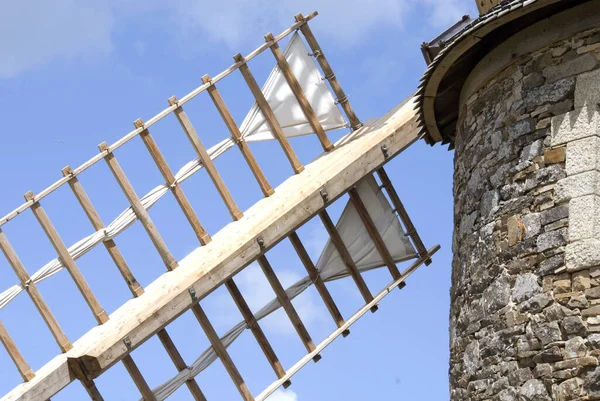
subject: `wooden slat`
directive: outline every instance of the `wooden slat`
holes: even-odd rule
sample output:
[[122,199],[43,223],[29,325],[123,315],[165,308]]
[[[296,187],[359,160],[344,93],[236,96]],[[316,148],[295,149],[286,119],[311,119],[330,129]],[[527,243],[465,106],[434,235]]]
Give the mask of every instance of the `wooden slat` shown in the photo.
[[[319,216],[325,227],[339,255],[355,282],[359,290],[365,301],[368,303],[372,301],[373,297],[365,281],[352,258],[340,235],[326,210],[324,209],[319,212]],[[370,310],[373,312],[377,311],[377,306],[376,305]]]
[[[384,168],[380,167],[376,171],[382,183],[382,187],[385,188],[389,196],[393,206],[403,223],[407,231],[407,233],[413,241],[420,257],[421,256],[426,255],[427,251],[416,229],[396,191]],[[432,262],[430,258],[425,261],[425,265],[430,265]]]
[[299,173],[303,171],[304,167],[299,160],[296,154],[291,146],[280,125],[276,118],[274,113],[256,81],[242,55],[238,53],[234,56],[234,60],[238,63],[242,63],[239,68],[242,75],[254,97],[270,129],[274,136],[279,142],[286,156],[290,162],[295,173]]
[[266,42],[269,43],[272,52],[276,60],[280,70],[297,100],[303,112],[312,128],[318,137],[324,150],[328,151],[333,149],[333,145],[327,136],[316,114],[297,79],[293,73],[280,47],[276,41],[272,33],[268,33],[265,37]]
[[[159,339],[169,355],[179,372],[186,370],[188,366],[183,359],[183,358],[175,346],[170,336],[165,329],[158,331],[157,335]],[[198,384],[194,378],[191,378],[185,382],[187,386],[195,401],[207,401],[205,397]]]
[[192,307],[192,311],[202,327],[216,353],[236,386],[242,397],[246,401],[255,401],[250,391],[222,342],[199,303],[197,303]]
[[[237,220],[243,217],[243,214],[233,199],[231,195],[199,137],[186,113],[180,105],[174,112],[176,116],[208,174],[226,205],[232,217]],[[168,99],[170,105],[174,106],[178,104],[178,99],[174,96]]]
[[[77,177],[72,175],[72,170],[70,166],[67,166],[61,171],[65,177],[72,176],[68,183],[78,201],[92,225],[96,231],[103,230],[105,226],[101,218]],[[127,284],[134,297],[139,296],[145,292],[135,277],[113,239],[110,239],[103,242],[105,247]]]
[[[63,264],[70,274],[79,290],[93,313],[98,323],[102,324],[109,320],[108,316],[93,293],[87,282],[73,259],[64,243],[39,202],[35,202],[31,208],[32,211],[55,250]],[[31,200],[35,197],[31,191],[25,194],[25,200]]]
[[22,286],[25,288],[35,306],[51,332],[62,352],[66,352],[72,348],[72,344],[68,339],[37,288],[36,284],[32,281],[24,266],[9,241],[4,232],[0,229],[0,248],[6,257],[10,265],[18,277]]
[[[338,328],[344,325],[345,321],[340,311],[327,288],[314,264],[296,232],[294,230],[288,237],[306,270],[335,322]],[[343,333],[345,338],[349,334],[349,330]]]
[[139,369],[134,361],[131,356],[132,355],[127,355],[122,361],[126,369],[136,385],[142,396],[145,401],[157,401],[151,389],[142,375]]
[[[252,332],[255,338],[277,376],[279,378],[283,377],[286,373],[272,347],[261,328],[259,324],[232,278],[225,282],[225,285],[241,313],[248,327]],[[287,387],[292,383],[287,383]]]
[[[329,82],[338,100],[349,120],[353,130],[360,129],[363,125],[358,118],[350,104],[348,99],[323,52],[318,43],[307,22],[299,28],[305,37],[316,59],[324,73],[326,78]],[[306,21],[306,17],[301,14],[297,14],[295,18],[297,22],[302,22]]]
[[[248,144],[244,139],[239,129],[215,85],[214,84],[208,87],[208,92],[224,122],[246,161],[257,181],[264,195],[269,196],[273,194],[274,190],[269,183],[262,170],[258,164]],[[202,77],[202,82],[206,84],[211,82],[211,77],[207,74]]]
[[[147,128],[139,135],[146,146],[160,172],[170,189],[199,240],[203,245],[211,241],[210,237],[200,222],[181,186],[177,183],[174,175],[167,162]],[[144,124],[142,120],[138,119],[133,124],[138,128],[143,128]]]
[[[264,255],[260,255],[257,260],[276,296],[279,302],[283,308],[304,345],[308,352],[312,352],[315,348],[315,345],[311,337],[282,285],[276,275],[267,259]],[[322,358],[318,356],[313,360],[316,362]]]
[[[148,234],[152,242],[157,250],[168,270],[174,270],[178,265],[177,261],[173,257],[159,233],[146,210],[143,206],[139,198],[113,153],[108,152],[105,159],[114,176],[129,202],[138,219]],[[99,151],[104,152],[109,150],[106,142],[99,145]]]
[[17,368],[24,381],[29,381],[35,377],[35,374],[23,357],[19,350],[7,331],[1,321],[0,323],[0,341],[4,346],[10,357],[13,361]]
[[92,401],[104,401],[103,397],[99,391],[94,381],[90,380],[80,380],[84,388],[88,394],[88,395]]
[[350,200],[356,209],[376,248],[390,272],[394,280],[396,280],[400,277],[400,273],[384,241],[360,196],[356,188],[352,188],[349,192]]

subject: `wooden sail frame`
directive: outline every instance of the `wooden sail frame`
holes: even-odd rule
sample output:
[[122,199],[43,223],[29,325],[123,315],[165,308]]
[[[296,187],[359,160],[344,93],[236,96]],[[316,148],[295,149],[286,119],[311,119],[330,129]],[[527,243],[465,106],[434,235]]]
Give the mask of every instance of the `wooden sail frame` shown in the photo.
[[[34,374],[6,330],[0,322],[0,339],[25,381],[4,397],[0,401],[47,400],[76,379],[80,380],[93,400],[103,400],[93,381],[118,362],[122,361],[145,401],[156,400],[155,396],[131,356],[132,351],[156,334],[179,372],[188,368],[165,327],[188,309],[192,311],[244,400],[263,400],[280,386],[289,387],[291,377],[310,360],[318,361],[324,348],[340,335],[347,336],[351,325],[369,310],[376,311],[380,300],[395,287],[404,285],[406,279],[423,263],[428,263],[439,246],[426,250],[382,166],[420,137],[412,104],[408,102],[382,118],[363,124],[357,117],[308,25],[317,12],[307,16],[297,15],[295,24],[277,36],[267,34],[263,45],[245,57],[234,55],[235,64],[213,78],[205,75],[201,86],[179,100],[171,96],[168,108],[147,121],[135,120],[134,130],[110,146],[104,142],[99,147],[100,153],[76,169],[65,167],[61,179],[36,195],[31,192],[26,193],[26,203],[0,219],[0,227],[30,208],[90,307],[100,326],[86,334],[72,345],[62,332],[0,228],[0,246],[57,341],[63,352]],[[160,277],[145,290],[139,285],[112,238],[103,243],[135,298],[109,316],[103,310],[39,201],[67,183],[96,231],[103,229],[104,225],[77,176],[101,160],[105,161],[170,273]],[[139,134],[202,246],[180,262],[174,259],[113,152]],[[211,237],[204,229],[149,131],[150,126],[172,113],[176,116],[235,222]],[[204,91],[208,92],[263,191],[264,199],[244,213],[237,206],[183,109],[183,105]],[[280,143],[296,174],[273,190],[243,139],[215,85],[219,81],[237,69],[241,72],[275,137]],[[202,299],[222,284],[226,286],[278,379],[258,396],[254,398],[200,305]],[[306,166],[301,164],[247,66],[247,62],[269,48],[326,153]],[[296,29],[303,33],[349,120],[353,130],[335,147],[328,138],[289,67],[277,43]],[[232,278],[237,273],[254,261],[258,262],[306,348],[307,354],[286,372]],[[320,344],[314,343],[267,259],[267,251],[286,237],[290,240],[338,328]],[[364,298],[366,304],[348,319],[344,319],[296,233],[297,229],[317,214],[320,218]],[[393,278],[391,284],[374,296],[368,288],[326,210],[327,206],[347,192]],[[357,182],[376,171],[418,252],[418,258],[401,274],[355,189]],[[185,382],[195,401],[207,400],[195,380],[192,376]]]

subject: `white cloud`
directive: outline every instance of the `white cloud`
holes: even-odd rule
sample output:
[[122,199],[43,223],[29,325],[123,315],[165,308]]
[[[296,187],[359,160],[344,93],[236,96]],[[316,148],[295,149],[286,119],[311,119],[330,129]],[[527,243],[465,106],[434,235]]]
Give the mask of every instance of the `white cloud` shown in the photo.
[[426,15],[425,22],[440,28],[454,22],[472,6],[472,0],[378,0],[375,4],[361,0],[221,0],[217,1],[179,0],[172,2],[160,2],[156,0],[106,0],[98,2],[89,2],[74,0],[22,0],[5,2],[0,18],[0,52],[2,59],[0,66],[0,78],[12,77],[55,60],[87,59],[106,56],[114,46],[111,36],[119,16],[126,14],[143,21],[145,11],[163,9],[165,18],[172,18],[174,30],[199,43],[224,43],[230,50],[235,51],[243,44],[255,44],[268,31],[278,32],[293,23],[293,15],[299,12],[307,14],[317,9],[320,13],[318,25],[314,25],[319,34],[334,39],[340,46],[351,46],[357,42],[368,41],[369,32],[387,28],[402,31],[405,17],[411,12]]
[[85,2],[74,0],[47,1],[43,0],[4,1],[0,15],[0,52],[2,59],[0,66],[0,78],[14,77],[25,71],[32,69],[58,58],[67,59],[96,57],[106,55],[112,50],[111,33],[114,21],[110,8],[102,2]]
[[404,15],[408,10],[409,0],[378,0],[376,5],[366,3],[361,0],[221,0],[208,5],[196,0],[183,0],[177,3],[178,21],[182,21],[188,34],[195,34],[198,30],[209,35],[213,40],[223,42],[230,47],[238,46],[250,38],[254,41],[269,31],[276,33],[294,23],[293,16],[299,12],[306,14],[319,10],[319,31],[335,39],[341,44],[349,44],[365,38],[371,30],[383,26],[400,26]]
[[283,390],[279,389],[273,393],[268,399],[268,401],[298,401],[298,397],[296,393],[290,390]]

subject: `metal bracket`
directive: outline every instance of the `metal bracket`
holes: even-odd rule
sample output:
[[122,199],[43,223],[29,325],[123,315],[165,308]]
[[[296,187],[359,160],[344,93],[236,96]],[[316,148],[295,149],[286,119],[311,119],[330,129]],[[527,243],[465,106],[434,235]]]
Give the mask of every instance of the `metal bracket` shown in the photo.
[[388,148],[386,144],[382,144],[384,145],[381,145],[381,150],[383,154],[386,159],[389,158],[389,152]]
[[198,300],[196,292],[193,286],[188,289],[188,293],[189,293],[192,300],[192,302],[197,302]]
[[132,350],[132,343],[130,338],[128,337],[130,336],[125,336],[123,340],[123,342],[129,352],[130,351]]
[[316,58],[321,57],[323,55],[321,51],[321,50],[318,49],[313,52],[315,53],[308,53],[308,55]]
[[265,248],[264,240],[262,236],[258,236],[257,238],[257,242],[262,252]]
[[325,204],[329,202],[329,195],[326,189],[324,188],[320,190],[320,194]]

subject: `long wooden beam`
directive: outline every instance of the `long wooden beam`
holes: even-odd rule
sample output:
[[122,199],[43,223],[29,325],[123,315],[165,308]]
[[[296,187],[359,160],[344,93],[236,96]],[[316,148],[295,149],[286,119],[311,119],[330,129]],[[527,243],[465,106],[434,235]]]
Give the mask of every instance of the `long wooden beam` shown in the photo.
[[[290,178],[280,185],[272,196],[261,200],[246,212],[244,218],[227,226],[214,236],[211,243],[195,250],[181,261],[179,268],[160,277],[147,288],[143,296],[129,301],[112,314],[109,322],[93,329],[76,342],[73,349],[66,354],[57,357],[40,370],[30,382],[20,384],[1,401],[31,400],[32,394],[44,400],[51,397],[76,378],[68,370],[68,360],[80,362],[90,376],[95,378],[191,307],[193,303],[188,291],[192,286],[200,300],[263,253],[313,217],[324,207],[321,191],[325,189],[332,200],[344,194],[366,175],[372,172],[418,140],[420,131],[416,123],[413,101],[403,103],[383,117],[366,123],[364,128],[353,132],[341,140],[334,150],[307,165],[305,171]],[[258,236],[262,237],[263,248],[255,241]],[[127,336],[129,347],[122,341]]]

